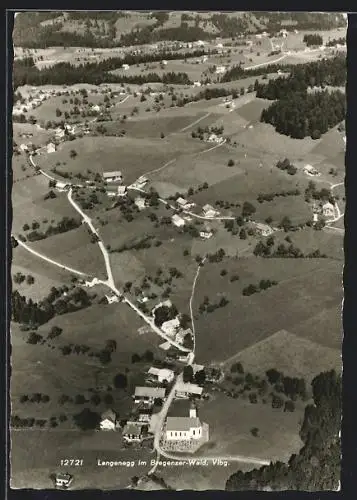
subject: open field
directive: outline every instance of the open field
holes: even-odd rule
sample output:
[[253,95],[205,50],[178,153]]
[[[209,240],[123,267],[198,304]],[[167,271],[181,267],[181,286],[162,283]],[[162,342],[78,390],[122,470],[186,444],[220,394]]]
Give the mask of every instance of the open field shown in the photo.
[[[231,359],[224,365],[228,371],[232,363],[241,362],[246,372],[251,372],[262,375],[269,369],[274,368],[287,376],[304,378],[309,383],[315,376],[324,371],[335,369],[338,373],[342,368],[341,349],[341,345],[333,349],[320,344],[318,339],[314,342],[284,330],[275,333],[269,337],[243,350]],[[333,314],[338,311],[332,310]],[[295,331],[299,331],[298,327]]]
[[[196,287],[195,302],[197,357],[198,362],[223,361],[238,352],[269,336],[281,328],[294,332],[293,326],[311,318],[317,314],[340,305],[342,297],[341,278],[341,263],[327,259],[300,259],[297,267],[295,259],[275,259],[243,258],[239,260],[225,261],[220,264],[206,264],[202,270]],[[260,293],[248,297],[242,296],[242,288],[252,283],[257,284],[261,279],[269,279],[278,281],[278,285]],[[199,313],[198,308],[206,294],[209,298],[210,303],[216,303],[223,294],[228,298],[229,304],[211,313]],[[333,337],[326,336],[326,346],[336,347],[336,339],[341,337],[336,331]],[[224,324],[224,342],[216,343],[217,332],[221,331],[222,324]],[[231,274],[236,274],[241,278],[233,283],[228,282]],[[313,334],[307,328],[305,336],[314,342]],[[227,270],[227,276],[219,276],[222,268]],[[239,311],[238,319],[236,311]]]
[[106,279],[106,271],[103,256],[98,245],[90,242],[89,230],[83,225],[78,228],[64,233],[54,235],[45,239],[34,242],[30,245],[34,250],[56,261],[90,275],[95,276],[101,279]]
[[[16,249],[13,249],[12,260],[13,258],[12,264],[14,267],[12,274],[19,270],[27,274],[32,274],[35,278],[35,284],[28,288],[28,293],[24,294],[31,296],[32,293],[40,294],[39,296],[43,297],[49,293],[48,285],[52,282],[56,282],[69,285],[71,277],[71,273],[49,263],[30,253],[19,245]],[[18,288],[17,284],[14,288]],[[25,292],[25,288],[21,291]]]
[[[13,129],[13,139],[19,146],[23,143],[26,144],[29,142],[41,146],[45,144],[47,140],[52,136],[51,131],[43,129],[39,126],[28,123],[18,123],[14,122],[12,125]],[[35,113],[37,110],[31,110],[28,114],[29,116]],[[24,134],[32,134],[32,136],[27,138],[22,136]],[[40,107],[36,109],[41,109]]]
[[156,139],[160,138],[161,132],[166,136],[170,134],[179,132],[183,129],[190,129],[189,132],[195,128],[194,126],[190,127],[190,125],[198,121],[197,126],[204,126],[213,122],[217,116],[211,115],[205,119],[206,113],[202,112],[196,113],[189,108],[184,108],[184,114],[177,113],[172,109],[163,110],[158,114],[149,114],[140,115],[138,118],[127,120],[124,124],[120,122],[105,122],[104,125],[108,132],[115,133],[125,130],[127,137],[141,138],[145,139],[149,138]]
[[[221,394],[216,393],[212,400],[203,404],[199,413],[201,420],[209,424],[210,428],[210,441],[196,455],[227,456],[237,454],[258,457],[256,458],[286,461],[290,458],[291,454],[299,451],[302,445],[299,435],[300,422],[303,417],[302,407],[291,413],[273,409],[267,404],[254,404],[238,399],[233,399]],[[259,437],[254,437],[249,430],[255,427],[259,428]]]
[[[11,434],[12,448],[15,451],[11,457],[11,487],[15,489],[30,487],[36,489],[53,489],[53,484],[49,477],[51,473],[68,472],[74,475],[74,479],[71,489],[115,489],[124,489],[129,485],[132,476],[145,474],[149,470],[149,466],[138,466],[138,460],[149,462],[153,455],[145,449],[133,450],[122,448],[121,436],[120,432],[76,432],[60,431],[56,429],[51,431],[19,431],[13,430]],[[128,462],[135,461],[135,467],[128,466],[112,467],[98,466],[97,459],[103,460],[122,460]],[[60,467],[60,459],[75,458],[83,459],[83,467]]]
[[[65,394],[73,398],[78,394],[82,394],[89,399],[94,389],[100,396],[106,395],[108,386],[112,387],[109,391],[114,399],[112,406],[122,418],[128,415],[132,405],[131,395],[136,384],[144,381],[140,372],[148,368],[148,363],[131,365],[131,357],[133,353],[143,354],[146,349],[152,350],[156,358],[160,356],[157,336],[153,333],[146,333],[139,336],[138,330],[144,324],[126,304],[103,305],[95,304],[89,307],[73,313],[57,316],[37,330],[45,339],[52,326],[58,326],[63,330],[60,336],[43,344],[32,345],[26,344],[27,332],[22,332],[16,324],[12,326],[11,339],[13,352],[11,386],[12,398],[12,412],[23,417],[48,418],[65,412],[69,420],[60,427],[73,428],[70,416],[83,408],[83,404],[68,402],[62,406],[57,402],[60,395]],[[65,345],[74,344],[86,345],[95,353],[104,348],[108,339],[117,340],[117,350],[112,353],[112,360],[106,365],[101,364],[97,358],[82,354],[63,355],[58,349]],[[47,403],[19,403],[20,395],[36,393],[49,394],[51,400]],[[128,383],[127,391],[113,388],[113,377],[119,372],[127,373]],[[103,401],[97,406],[91,403],[87,403],[94,411],[103,412],[107,406]],[[27,376],[31,369],[31,377]]]
[[[183,139],[174,141],[166,139],[142,139],[107,137],[87,137],[62,144],[61,149],[52,154],[50,165],[47,156],[38,157],[38,165],[47,170],[59,161],[67,161],[66,167],[58,168],[74,173],[85,172],[88,167],[94,172],[100,172],[115,170],[122,170],[124,177],[124,181],[127,185],[151,169],[157,168],[176,157],[183,149],[188,153],[197,151],[202,147],[199,142]],[[76,150],[77,155],[74,159],[70,159],[69,154],[72,149]]]
[[[64,217],[68,217],[78,219],[77,213],[69,203],[64,193],[56,193],[56,198],[44,200],[44,196],[49,192],[48,179],[41,175],[37,175],[32,177],[19,181],[14,184],[12,192],[13,222],[12,231],[15,233],[25,233],[22,226],[26,223],[30,225],[33,221],[37,221],[40,225],[39,231],[46,230],[50,224],[55,224]],[[33,170],[28,167],[29,175]]]

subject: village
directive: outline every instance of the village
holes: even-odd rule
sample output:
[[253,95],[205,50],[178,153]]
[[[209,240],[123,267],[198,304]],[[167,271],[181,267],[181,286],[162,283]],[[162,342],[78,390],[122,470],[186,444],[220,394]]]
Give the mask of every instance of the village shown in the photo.
[[[315,389],[326,379],[333,388],[341,367],[341,281],[345,211],[344,164],[346,145],[344,56],[346,49],[345,27],[338,16],[295,12],[286,21],[283,13],[157,12],[72,12],[20,14],[14,29],[14,81],[12,139],[12,229],[11,399],[12,483],[15,488],[171,490],[233,490],[253,482],[267,491],[274,475],[286,489],[306,483],[300,466],[315,445],[316,464],[327,464],[325,450],[311,429],[320,411]],[[336,472],[314,464],[314,473],[324,475],[332,485]],[[326,442],[338,443],[325,429]]]

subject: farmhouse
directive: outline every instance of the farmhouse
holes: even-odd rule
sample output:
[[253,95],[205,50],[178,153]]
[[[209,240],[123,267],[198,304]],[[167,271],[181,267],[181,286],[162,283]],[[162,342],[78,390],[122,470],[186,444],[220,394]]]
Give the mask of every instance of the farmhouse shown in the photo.
[[162,331],[167,335],[170,336],[170,337],[175,335],[180,326],[180,322],[178,318],[174,318],[174,319],[164,322],[161,326]]
[[203,206],[203,213],[205,217],[210,217],[208,218],[214,217],[219,214],[211,205],[207,204]]
[[73,476],[68,473],[57,473],[55,477],[55,486],[57,487],[61,487],[68,488],[72,482],[73,480]]
[[197,385],[197,384],[180,382],[176,386],[176,397],[181,398],[187,398],[191,396],[192,395],[197,396],[201,396],[203,391],[203,388]]
[[60,192],[66,191],[69,187],[69,184],[67,184],[63,182],[57,181],[56,184],[56,189]]
[[129,421],[125,426],[122,433],[123,437],[123,440],[127,442],[141,442],[143,437],[143,424],[139,422],[135,422]]
[[201,86],[201,82],[197,81],[196,80],[193,84],[194,87],[200,87]]
[[49,142],[51,143],[47,144],[47,153],[54,153],[56,150],[56,146],[53,142]]
[[109,172],[105,172],[101,175],[103,175],[103,179],[107,182],[121,182],[122,180],[122,175],[121,171],[113,171]]
[[185,220],[176,214],[174,214],[171,218],[173,224],[177,227],[183,227],[185,224]]
[[223,137],[220,137],[213,133],[209,135],[207,139],[208,142],[214,142],[219,144],[220,143],[224,141]]
[[334,217],[335,215],[335,211],[334,206],[332,203],[328,202],[324,204],[322,208],[323,212],[323,215],[326,217]]
[[161,369],[153,367],[151,367],[148,371],[149,378],[160,383],[167,382],[171,382],[174,378],[174,373],[172,370],[166,369]]
[[94,111],[99,112],[101,109],[102,108],[98,105],[94,105],[90,108]]
[[129,69],[130,66],[127,64],[123,64],[122,67],[125,71]]
[[100,428],[102,430],[115,430],[116,428],[116,422],[117,418],[115,413],[113,410],[109,409],[103,413],[101,417]]
[[136,387],[135,389],[134,398],[134,402],[137,403],[142,403],[153,404],[156,398],[157,399],[164,399],[166,390],[163,388],[148,387],[142,386],[144,387]]
[[189,209],[194,207],[195,205],[195,203],[189,202],[185,199],[181,197],[180,197],[178,198],[177,198],[176,202],[179,206],[180,208],[185,209]]
[[199,233],[201,238],[204,239],[208,239],[212,237],[213,233],[210,231],[202,231]]
[[138,189],[143,189],[147,183],[148,181],[147,177],[141,176],[132,184],[132,187]]
[[146,199],[142,197],[138,196],[140,197],[136,197],[134,201],[135,205],[137,206],[139,210],[141,210],[145,209],[146,205]]
[[61,128],[57,128],[55,131],[55,137],[59,139],[60,139],[64,138],[65,134],[65,130]]
[[105,295],[106,298],[108,302],[108,304],[111,304],[119,301],[119,297],[117,295],[113,294],[114,295]]
[[20,148],[23,152],[28,152],[29,150],[27,145],[23,144],[22,145],[21,143]]
[[308,164],[303,168],[303,172],[308,175],[313,176],[319,176],[320,174],[318,170],[311,165],[309,164]]
[[182,329],[177,332],[175,337],[175,341],[180,344],[183,343],[184,339],[186,336],[188,334],[192,336],[192,330],[189,328],[185,330]]
[[254,222],[254,225],[257,232],[263,236],[268,236],[274,232],[272,228],[269,225],[257,222]]
[[216,74],[222,74],[226,72],[226,67],[224,66],[217,66],[216,69]]

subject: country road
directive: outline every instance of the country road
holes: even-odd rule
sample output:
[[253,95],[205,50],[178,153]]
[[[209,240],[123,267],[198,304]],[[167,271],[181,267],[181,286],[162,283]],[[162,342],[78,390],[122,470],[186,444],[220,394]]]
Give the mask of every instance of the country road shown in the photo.
[[194,319],[193,310],[193,301],[196,284],[201,270],[206,260],[206,256],[198,266],[195,277],[193,283],[192,290],[189,303],[190,312],[192,328],[193,338],[193,355],[195,355],[196,345],[196,335]]

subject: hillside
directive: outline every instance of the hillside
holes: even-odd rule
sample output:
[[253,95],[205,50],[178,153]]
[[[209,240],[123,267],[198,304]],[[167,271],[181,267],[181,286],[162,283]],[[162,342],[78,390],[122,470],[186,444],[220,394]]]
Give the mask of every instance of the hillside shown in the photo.
[[333,29],[346,24],[341,14],[297,13],[248,13],[234,12],[230,13],[208,12],[192,12],[188,13],[177,11],[169,12],[104,11],[106,12],[89,11],[85,12],[23,12],[18,15],[14,26],[13,37],[14,45],[29,48],[43,48],[51,46],[72,46],[105,47],[135,45],[170,40],[178,40],[188,42],[217,37],[227,38],[254,33],[265,30],[273,33],[283,28],[288,29]]

